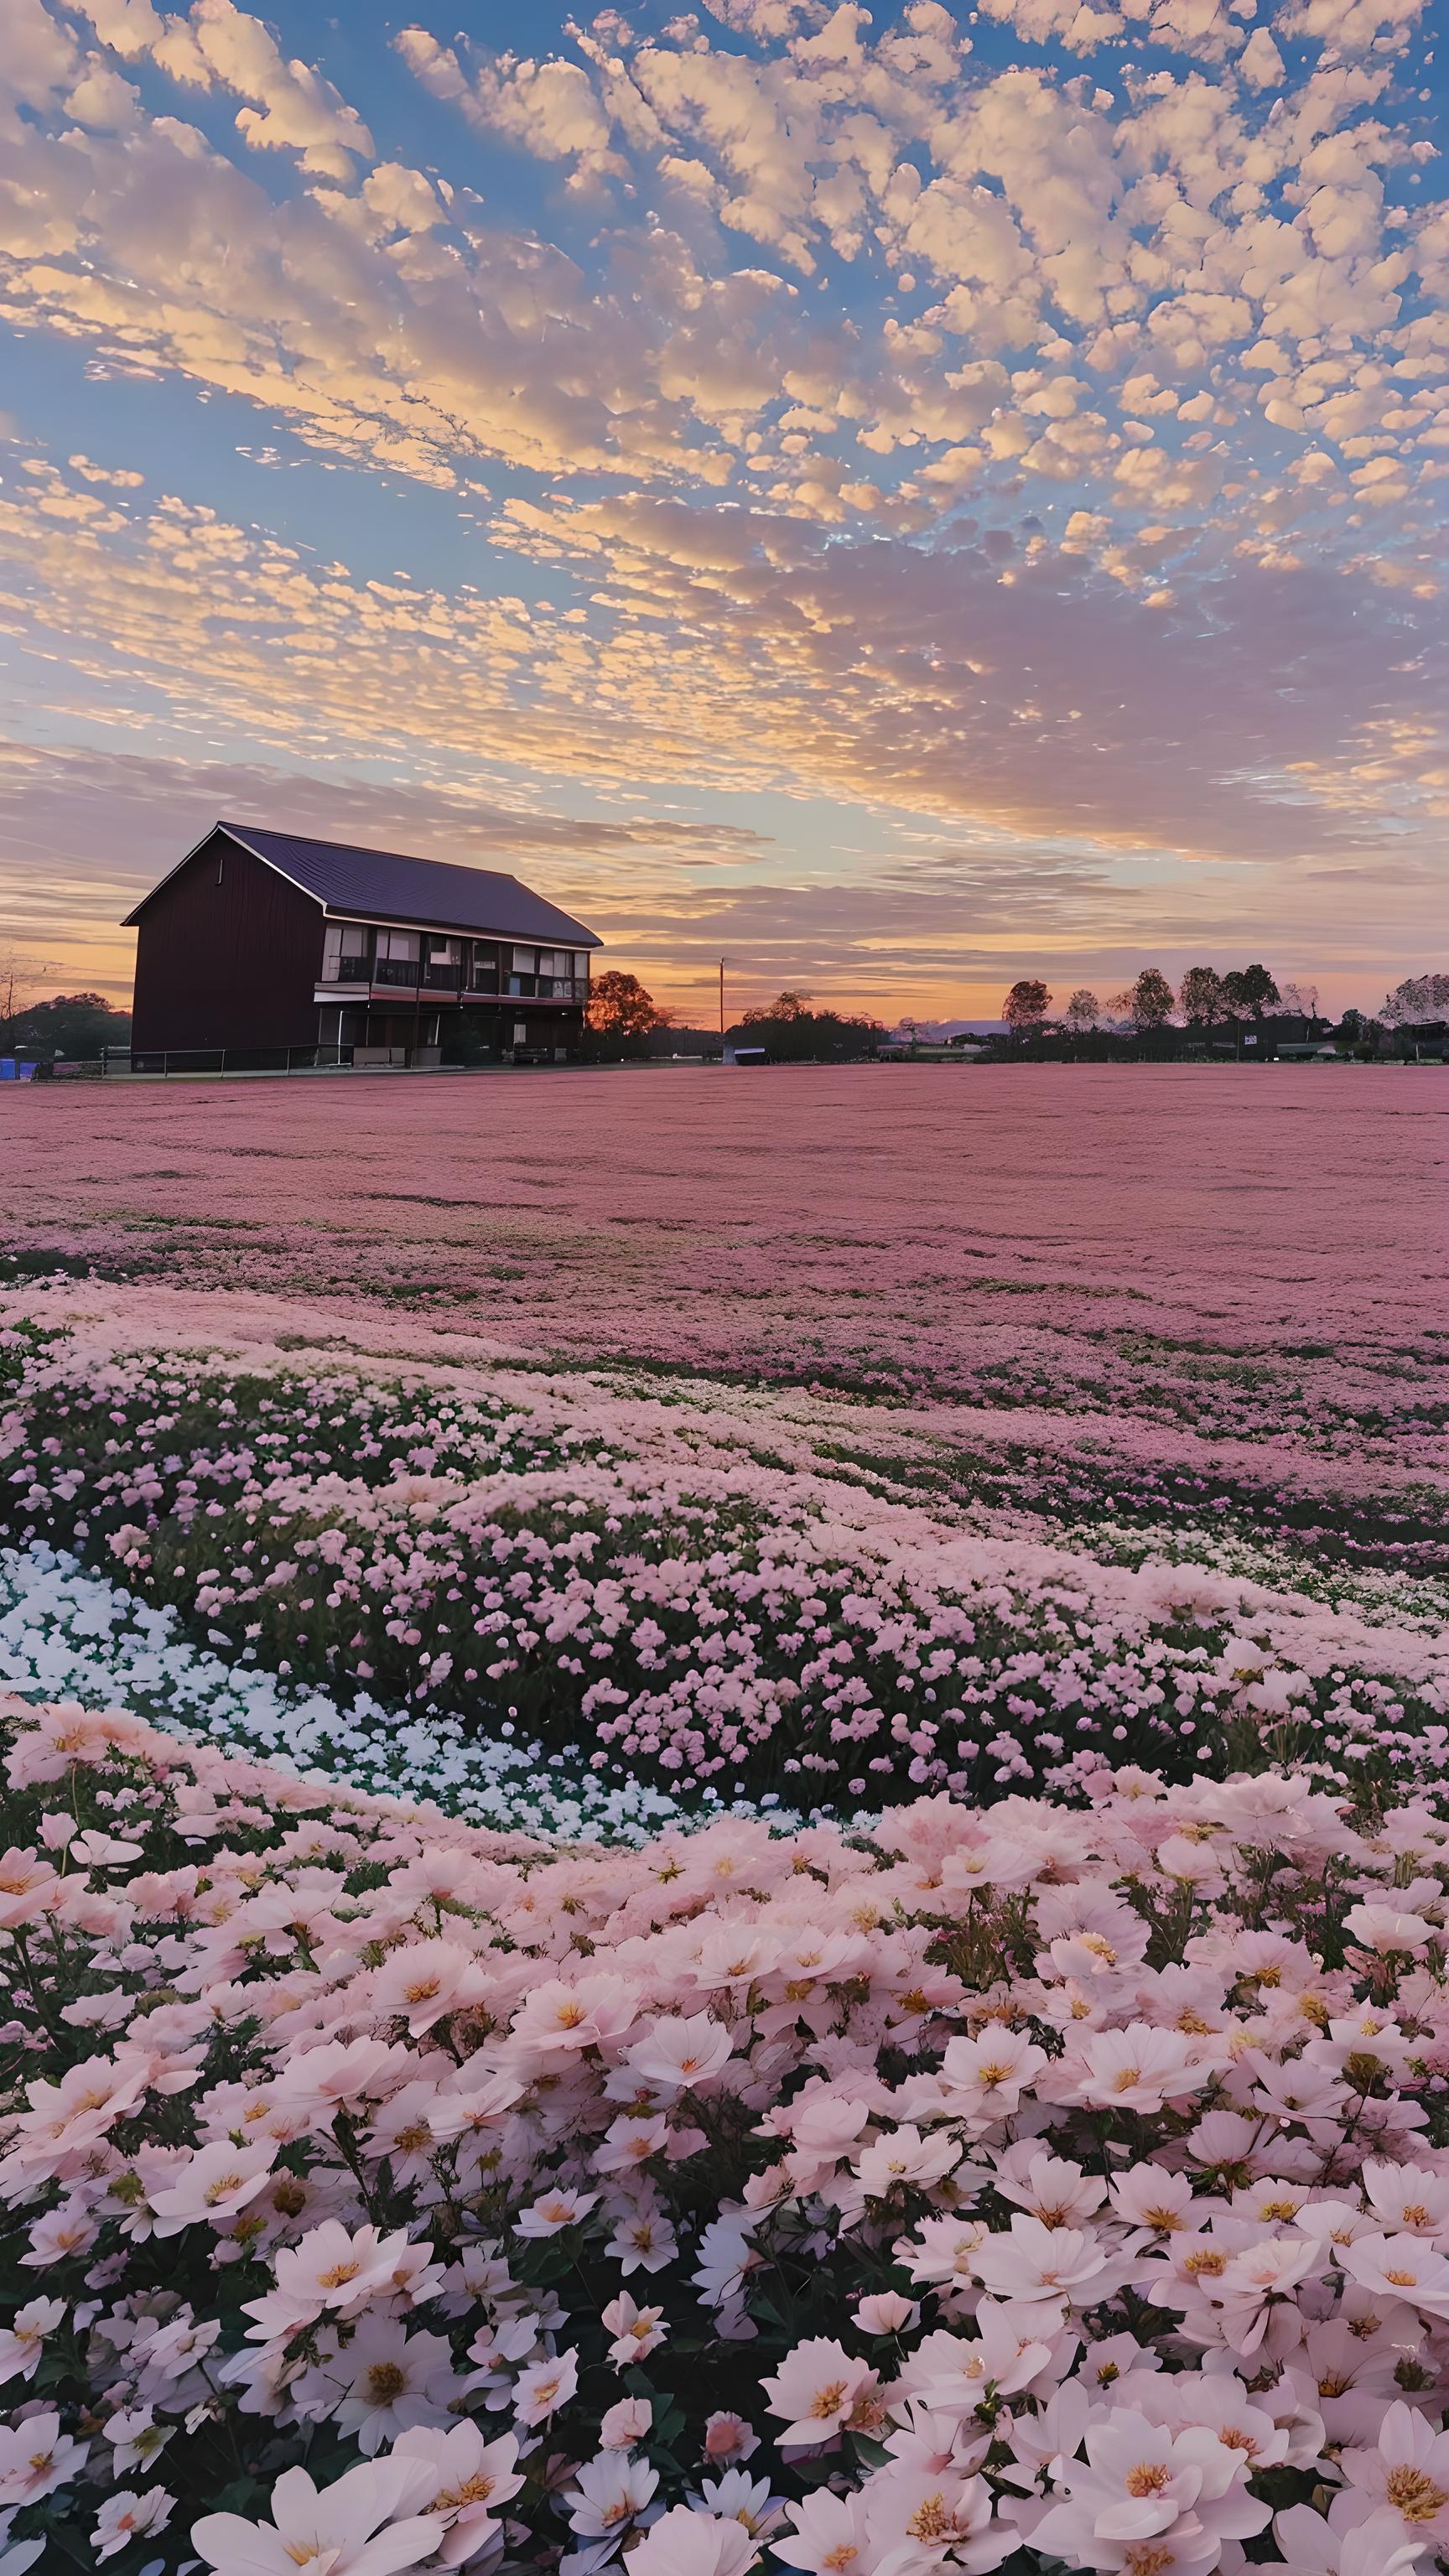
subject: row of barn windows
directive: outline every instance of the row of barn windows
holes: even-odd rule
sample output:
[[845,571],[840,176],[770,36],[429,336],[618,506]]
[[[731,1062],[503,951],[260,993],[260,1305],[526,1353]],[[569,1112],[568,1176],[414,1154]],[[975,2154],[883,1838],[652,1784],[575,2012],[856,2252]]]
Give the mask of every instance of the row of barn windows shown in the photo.
[[588,952],[475,940],[338,921],[325,927],[321,981],[329,985],[391,986],[566,1000],[587,998]]

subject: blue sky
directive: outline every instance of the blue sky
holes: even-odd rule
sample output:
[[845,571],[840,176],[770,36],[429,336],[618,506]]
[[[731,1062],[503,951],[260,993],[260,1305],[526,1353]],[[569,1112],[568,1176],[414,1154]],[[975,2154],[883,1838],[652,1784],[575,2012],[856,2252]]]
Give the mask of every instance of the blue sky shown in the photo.
[[1108,993],[1144,963],[1269,961],[1346,1002],[1444,960],[1444,477],[1449,474],[1449,222],[1437,152],[1435,31],[1410,0],[1000,0],[983,10],[751,0],[569,17],[541,7],[404,12],[0,0],[0,305],[5,443],[0,444],[0,944],[32,986],[128,980],[120,915],[218,811],[514,868],[585,916],[662,997],[703,1012],[721,952],[741,1002],[789,984],[894,1014],[988,1011],[1018,971]]

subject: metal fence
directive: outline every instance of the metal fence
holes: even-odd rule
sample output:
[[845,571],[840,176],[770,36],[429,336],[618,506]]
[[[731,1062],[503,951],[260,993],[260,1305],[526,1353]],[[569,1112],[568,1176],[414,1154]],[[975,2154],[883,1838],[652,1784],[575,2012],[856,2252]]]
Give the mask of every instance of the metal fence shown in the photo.
[[102,1078],[121,1079],[185,1076],[245,1077],[382,1072],[462,1072],[495,1069],[505,1065],[544,1065],[574,1060],[574,1050],[543,1045],[502,1050],[449,1053],[439,1045],[417,1047],[320,1044],[294,1047],[223,1047],[185,1050],[107,1049],[95,1070]]

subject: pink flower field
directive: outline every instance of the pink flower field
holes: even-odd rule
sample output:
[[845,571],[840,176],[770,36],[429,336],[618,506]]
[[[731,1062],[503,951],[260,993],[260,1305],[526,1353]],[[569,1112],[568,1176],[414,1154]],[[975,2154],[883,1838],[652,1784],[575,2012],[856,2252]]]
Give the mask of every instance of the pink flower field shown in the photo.
[[513,1078],[268,1082],[17,1093],[3,1102],[9,1184],[2,1241],[14,1253],[73,1256],[126,1276],[403,1304],[514,1353],[624,1356],[651,1365],[1012,1407],[1060,1404],[1257,1438],[1269,1424],[1354,1453],[1367,1441],[1403,1464],[1430,1456],[1447,1415],[1443,1181],[1449,1076],[1435,1068],[1072,1068],[803,1067],[767,1073],[645,1069]]
[[9,1190],[0,1289],[0,1970],[2,2250],[0,2576],[104,2564],[117,2576],[382,2576],[416,2567],[589,2576],[976,2576],[976,2571],[1388,2576],[1449,2563],[1449,1660],[1442,1074],[1411,1069],[871,1068],[90,1089],[27,1086],[1,1101]]

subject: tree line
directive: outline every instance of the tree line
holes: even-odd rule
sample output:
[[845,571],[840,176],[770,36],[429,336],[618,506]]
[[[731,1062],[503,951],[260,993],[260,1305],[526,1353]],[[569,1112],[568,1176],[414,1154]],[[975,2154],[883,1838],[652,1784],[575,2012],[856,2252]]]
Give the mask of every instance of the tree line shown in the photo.
[[[1222,974],[1210,966],[1189,967],[1176,991],[1160,968],[1143,968],[1131,986],[1103,1002],[1085,986],[1072,992],[1058,1024],[1075,1035],[1126,1021],[1143,1034],[1180,1022],[1201,1028],[1261,1018],[1279,1008],[1310,1019],[1318,1017],[1318,989],[1290,983],[1281,990],[1266,965],[1255,963]],[[1048,1024],[1054,997],[1041,979],[1023,978],[1014,983],[1005,999],[1002,1016],[1013,1033],[1027,1035],[1040,1033]]]
[[[867,1015],[812,1008],[809,994],[786,988],[770,1004],[750,1008],[725,1034],[731,1044],[763,1044],[773,1060],[860,1059],[874,1054],[887,1033],[884,1023]],[[593,980],[587,1012],[588,1031],[602,1052],[641,1051],[651,1036],[676,1026],[676,1014],[655,1003],[637,976],[612,969]]]

